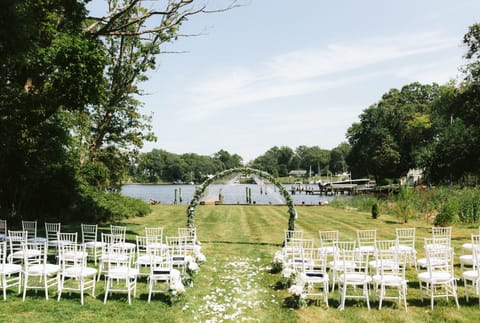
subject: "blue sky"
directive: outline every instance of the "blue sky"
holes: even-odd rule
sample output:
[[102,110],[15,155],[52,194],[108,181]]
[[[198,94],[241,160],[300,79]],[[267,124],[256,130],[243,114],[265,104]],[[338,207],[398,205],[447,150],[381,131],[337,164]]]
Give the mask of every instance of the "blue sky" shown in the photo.
[[[414,81],[443,84],[451,79],[458,80],[465,50],[462,39],[469,26],[480,21],[480,1],[476,0],[404,0],[400,1],[370,0],[345,0],[331,1],[309,0],[244,0],[245,6],[223,13],[193,16],[181,28],[183,34],[202,34],[201,36],[181,38],[163,50],[186,52],[181,54],[164,54],[157,59],[158,66],[143,87],[147,94],[143,98],[142,112],[153,116],[153,128],[158,140],[154,143],[146,143],[143,152],[156,148],[180,154],[190,152],[206,155],[211,155],[221,149],[238,154],[247,162],[262,154],[273,146],[287,146],[294,148],[303,145],[332,149],[345,140],[345,133],[365,108],[376,102],[392,88],[399,88]],[[229,2],[218,0],[207,2],[217,7]]]

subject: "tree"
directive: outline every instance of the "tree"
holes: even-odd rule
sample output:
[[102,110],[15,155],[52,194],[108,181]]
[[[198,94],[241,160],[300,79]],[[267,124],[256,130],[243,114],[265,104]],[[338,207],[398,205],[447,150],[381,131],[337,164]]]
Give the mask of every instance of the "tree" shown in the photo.
[[421,163],[419,157],[427,146],[432,142],[434,135],[431,118],[431,109],[433,104],[440,96],[440,85],[423,85],[419,83],[413,83],[403,87],[401,90],[393,89],[386,93],[379,102],[364,110],[360,117],[360,122],[352,125],[347,132],[347,138],[352,148],[347,158],[347,162],[351,169],[352,174],[356,177],[373,175],[380,182],[388,178],[398,178],[406,174],[408,169],[418,167]]
[[350,145],[345,142],[343,142],[333,149],[332,150],[330,154],[329,169],[332,173],[337,173],[337,174],[346,172],[348,170],[348,166],[346,162],[346,159],[351,149]]
[[304,146],[300,146],[296,148],[295,153],[298,158],[300,162],[300,168],[305,170],[309,170],[311,169],[315,172],[324,173],[328,171],[330,158],[330,151],[321,148],[317,146],[310,147]]
[[103,78],[102,74],[105,62],[103,49],[96,40],[83,34],[80,27],[85,13],[84,3],[68,0],[40,1],[7,1],[2,2],[0,10],[0,85],[0,114],[1,122],[0,135],[2,139],[0,146],[0,206],[10,216],[33,216],[40,218],[50,214],[58,215],[65,211],[74,197],[77,186],[75,159],[76,150],[71,149],[71,113],[85,111],[86,107],[97,102]]
[[143,93],[139,85],[148,79],[146,73],[156,68],[156,57],[161,54],[164,44],[174,41],[181,36],[180,27],[190,17],[197,14],[223,11],[236,7],[235,1],[225,8],[209,10],[205,4],[190,0],[171,0],[145,3],[139,0],[107,0],[107,12],[101,17],[88,17],[84,24],[84,32],[102,41],[107,51],[109,60],[104,74],[105,84],[101,101],[89,108],[88,117],[78,116],[84,121],[83,126],[78,128],[78,135],[83,139],[78,141],[83,144],[82,150],[85,162],[101,162],[109,169],[111,189],[119,189],[127,169],[124,161],[134,157],[145,141],[152,141],[156,139],[151,130],[150,117],[140,114],[139,109],[141,103],[138,99]]
[[234,168],[236,168],[242,166],[242,157],[237,154],[232,155],[228,152],[222,149],[220,151],[216,152],[213,156],[213,158],[219,161],[223,164],[223,170]]

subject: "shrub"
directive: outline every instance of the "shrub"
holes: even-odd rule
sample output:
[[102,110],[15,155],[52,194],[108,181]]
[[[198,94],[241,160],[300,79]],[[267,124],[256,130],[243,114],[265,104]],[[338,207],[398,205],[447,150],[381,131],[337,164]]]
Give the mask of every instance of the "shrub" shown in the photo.
[[373,219],[377,219],[378,218],[380,214],[379,213],[379,208],[377,203],[374,203],[372,206],[371,210],[371,214]]
[[74,214],[77,214],[76,219],[84,221],[101,222],[117,220],[130,217],[143,216],[151,212],[150,206],[141,200],[121,195],[120,193],[114,192],[109,192],[101,191],[90,186],[83,186],[80,193],[80,197],[74,208]]
[[453,214],[447,211],[448,212],[442,212],[437,215],[434,220],[434,225],[440,227],[444,227],[448,226],[452,224],[454,218]]

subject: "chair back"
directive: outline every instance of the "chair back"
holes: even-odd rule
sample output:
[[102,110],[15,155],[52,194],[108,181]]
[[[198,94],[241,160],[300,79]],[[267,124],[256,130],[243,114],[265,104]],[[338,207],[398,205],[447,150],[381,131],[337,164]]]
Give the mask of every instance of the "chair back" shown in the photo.
[[285,245],[289,240],[294,239],[303,239],[304,233],[302,230],[284,230],[284,239]]
[[319,231],[320,247],[323,248],[330,248],[335,246],[335,245],[338,241],[339,231],[337,230],[332,230],[328,231]]
[[92,242],[96,242],[98,238],[98,225],[96,224],[81,224],[82,243]]
[[22,229],[23,231],[27,231],[28,235],[28,239],[35,239],[37,236],[37,221],[30,221],[22,220]]
[[415,250],[415,244],[416,228],[396,228],[396,238],[400,246],[401,245],[410,247]]
[[373,246],[375,246],[376,236],[376,230],[357,230],[356,232],[358,247]]
[[125,242],[126,232],[126,226],[110,225],[110,232],[111,234],[120,235],[122,236],[123,242]]
[[61,223],[58,222],[56,223],[45,222],[45,229],[46,237],[48,242],[52,242],[56,240],[57,240],[57,233],[60,232],[61,228]]
[[450,226],[448,227],[432,227],[432,238],[446,238],[451,239],[452,227]]
[[145,236],[148,237],[156,237],[159,242],[161,243],[163,239],[163,232],[164,228],[162,227],[145,227]]

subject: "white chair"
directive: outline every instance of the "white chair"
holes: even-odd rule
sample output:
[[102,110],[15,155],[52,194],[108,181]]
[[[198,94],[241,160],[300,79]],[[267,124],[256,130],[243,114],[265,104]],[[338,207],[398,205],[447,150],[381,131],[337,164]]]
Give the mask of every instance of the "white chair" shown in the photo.
[[0,219],[0,242],[3,241],[7,240],[7,221],[3,219]]
[[45,242],[47,239],[43,237],[37,237],[37,220],[31,221],[22,220],[22,229],[23,231],[27,231],[28,235],[28,241],[35,242]]
[[338,230],[334,230],[324,231],[320,230],[319,232],[320,250],[328,256],[332,256],[332,258],[336,251],[336,245],[338,241],[339,232]]
[[480,288],[479,284],[480,278],[480,235],[471,235],[471,242],[469,250],[471,250],[472,254],[472,269],[467,270],[462,272],[462,278],[464,283],[466,300],[468,303],[470,294],[474,295],[479,296],[479,307],[480,305]]
[[148,237],[155,237],[161,242],[163,239],[163,232],[164,228],[162,227],[145,227],[145,236]]
[[18,264],[9,263],[7,260],[7,243],[4,241],[0,241],[0,276],[1,276],[0,285],[3,290],[3,299],[6,300],[7,290],[8,288],[17,286],[19,295],[21,291],[22,277],[22,266]]
[[28,234],[26,231],[8,230],[9,253],[8,258],[8,263],[23,264],[24,259],[25,251],[24,246],[28,239]]
[[173,267],[177,267],[181,269],[182,272],[185,272],[186,267],[187,263],[187,256],[186,241],[184,237],[174,236],[176,237],[168,237],[167,235],[166,239],[168,247],[169,254],[171,258],[171,262]]
[[345,306],[345,301],[347,298],[356,299],[363,299],[366,301],[368,309],[370,310],[369,295],[369,285],[372,279],[368,274],[368,260],[369,254],[366,252],[360,252],[356,250],[339,249],[340,258],[343,263],[355,263],[355,266],[345,266],[343,272],[338,277],[340,295],[340,301],[339,310],[344,310]]
[[302,230],[284,230],[284,243],[285,243],[291,239],[303,239],[304,233]]
[[304,261],[302,261],[303,267],[302,271],[305,276],[306,287],[306,291],[305,295],[308,297],[316,297],[321,296],[328,309],[329,277],[327,270],[327,254],[323,250],[316,248],[303,248]]
[[367,257],[373,256],[375,252],[376,240],[376,230],[374,229],[372,230],[356,230],[357,241],[358,247],[357,246],[357,251],[361,253],[367,254]]
[[354,270],[356,269],[356,262],[351,260],[346,261],[341,258],[341,252],[348,252],[346,251],[354,252],[356,248],[356,241],[337,241],[336,246],[334,257],[333,261],[329,261],[329,270],[332,276],[332,291],[334,291],[336,282],[337,282],[339,277],[347,268]]
[[189,256],[193,256],[195,249],[196,248],[200,246],[197,246],[197,239],[196,228],[178,228],[178,235],[179,237],[183,237],[185,239],[187,255]]
[[431,308],[433,311],[434,303],[434,298],[440,297],[444,297],[448,299],[449,296],[453,296],[458,309],[459,305],[456,290],[456,280],[453,269],[453,250],[449,247],[437,247],[435,248],[426,248],[425,250],[427,262],[426,268],[427,270],[418,274],[418,278],[420,287],[420,295],[422,302],[424,295],[428,295],[431,299]]
[[[473,247],[473,246],[471,242],[466,243],[462,244],[462,254],[466,253],[464,252],[469,252],[471,255]],[[475,234],[480,234],[480,227],[479,226],[477,233]]]
[[53,247],[56,251],[58,247],[58,234],[61,230],[61,223],[59,222],[54,222],[56,223],[50,222],[45,222],[45,231],[47,242],[47,244],[48,248]]
[[[41,243],[35,242],[26,242],[25,247],[24,269],[23,273],[24,277],[23,301],[25,301],[27,289],[32,289],[36,290],[41,289],[45,289],[45,297],[48,301],[49,288],[58,285],[60,266],[55,264],[48,263],[47,258],[48,247],[46,242]],[[38,253],[40,254],[38,256],[30,257],[29,254]]]
[[99,258],[101,254],[102,242],[98,240],[98,224],[81,224],[82,242],[86,251],[92,251],[93,255],[94,264],[96,265]]
[[172,264],[168,249],[163,248],[161,249],[156,248],[152,250],[152,255],[150,258],[150,273],[148,279],[148,303],[150,303],[152,294],[160,292],[164,293],[168,293],[170,286],[170,282],[172,275]]
[[[115,261],[119,255],[116,251],[116,247],[118,248],[122,243],[123,239],[122,235],[118,234],[111,234],[101,233],[101,237],[102,247],[100,259],[99,263],[98,274],[97,280],[99,280],[102,273],[107,273],[107,264]],[[119,260],[124,260],[123,258]]]
[[81,305],[84,305],[84,292],[90,290],[91,290],[92,297],[95,297],[95,285],[97,272],[96,268],[88,267],[87,262],[88,253],[84,250],[84,246],[73,242],[69,243],[63,243],[59,245],[60,272],[58,286],[58,302],[61,298],[63,290],[71,292],[76,291],[80,292]]
[[107,297],[113,292],[126,292],[128,296],[128,303],[131,304],[132,292],[134,297],[136,296],[137,280],[138,272],[137,268],[133,267],[133,261],[135,250],[128,248],[124,248],[120,245],[110,244],[109,257],[106,264],[107,268],[105,276],[105,288],[104,305],[107,301]]
[[425,268],[428,266],[427,251],[431,250],[435,250],[452,249],[451,245],[451,241],[450,238],[444,237],[439,237],[437,238],[424,238],[424,243],[425,257],[423,258],[419,258],[417,261],[418,266],[421,268]]
[[[406,312],[407,310],[407,301],[406,303],[407,285],[408,282],[405,278],[405,274],[406,258],[396,249],[390,247],[386,248],[378,248],[376,255],[376,273],[372,277],[372,281],[375,287],[375,291],[379,298],[379,309],[382,308],[383,299],[390,299],[397,300],[399,304],[402,302]],[[388,292],[389,289],[397,289],[397,295],[389,295]]]
[[293,238],[286,241],[285,247],[283,248],[284,258],[296,271],[301,271],[303,268],[303,262],[309,260],[304,256],[303,251],[306,248],[312,249],[314,245],[314,239],[309,239]]
[[[372,271],[373,272],[377,272],[377,271],[380,266],[384,266],[388,265],[387,263],[387,259],[381,259],[381,255],[384,255],[380,252],[383,251],[389,251],[389,250],[393,251],[398,254],[399,252],[399,248],[397,242],[397,240],[377,240],[376,243],[375,252],[374,257],[375,255],[375,259],[371,261],[369,261],[369,266]],[[392,259],[392,261],[398,262],[398,260]],[[392,262],[392,266],[395,265]]]
[[396,239],[398,243],[398,248],[401,256],[406,258],[406,262],[411,266],[413,264],[417,270],[417,259],[416,255],[417,253],[415,247],[416,232],[416,228],[396,228]]
[[477,248],[480,244],[480,235],[471,235],[471,244],[472,248],[470,250],[472,253],[470,254],[463,254],[459,257],[459,261],[461,266],[461,270],[463,273],[464,269],[464,266],[474,267],[477,265],[476,260],[478,260],[474,257],[473,252],[473,246],[477,246]]
[[163,249],[167,250],[169,248],[157,248],[158,243],[157,241],[157,237],[153,236],[145,237],[147,236],[140,236],[136,235],[136,254],[137,252],[135,263],[137,269],[139,273],[139,276],[144,275],[149,275],[150,271],[146,272],[142,271],[142,268],[149,268],[152,262],[152,261],[156,262],[154,251],[158,249]]
[[116,235],[121,235],[122,237],[122,241],[125,242],[126,236],[126,226],[112,225],[110,225],[110,233]]

